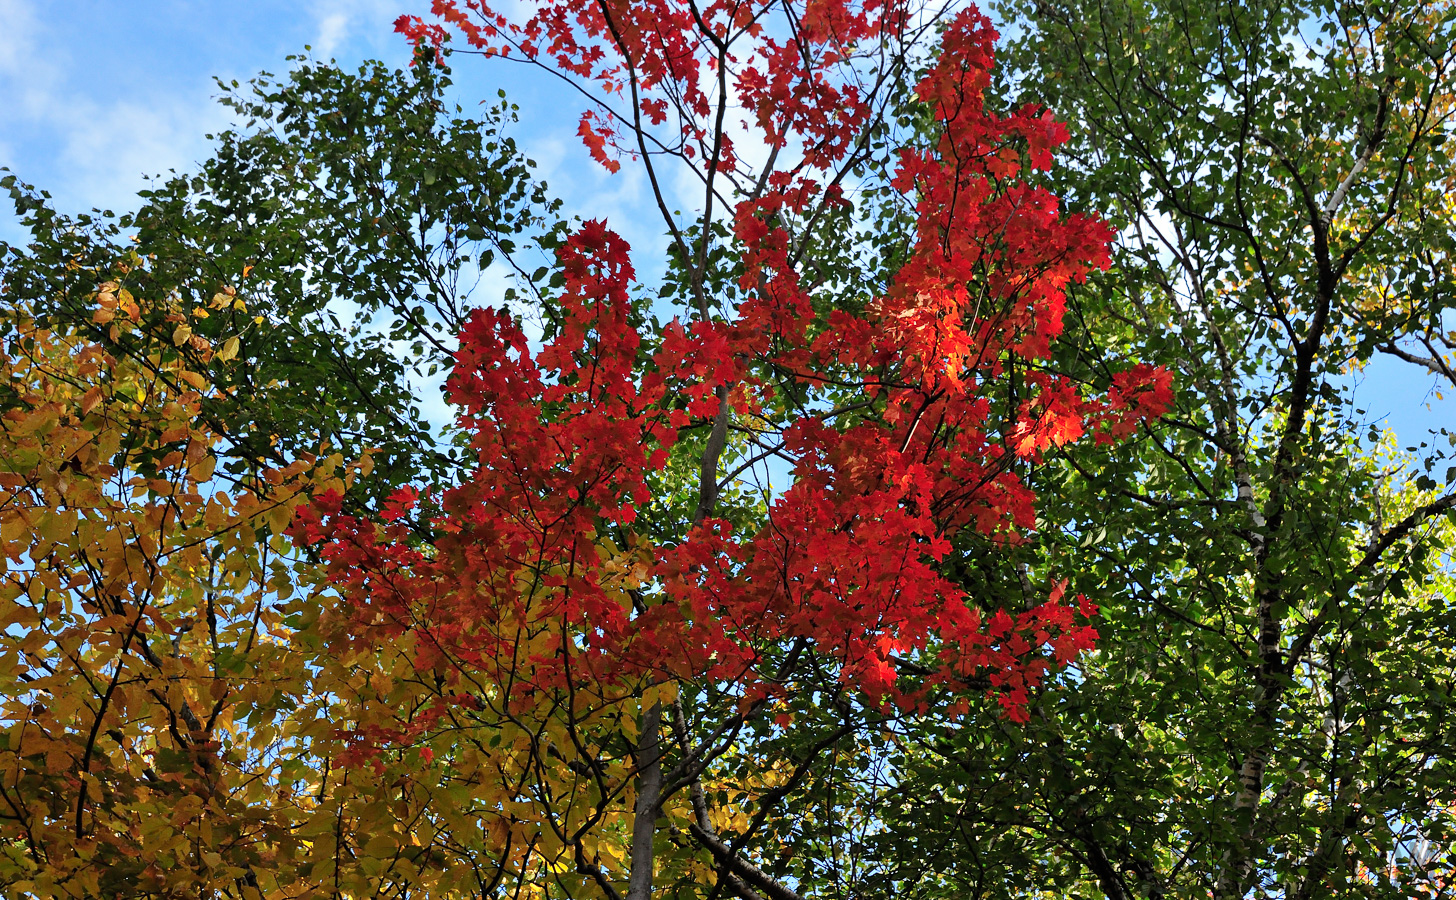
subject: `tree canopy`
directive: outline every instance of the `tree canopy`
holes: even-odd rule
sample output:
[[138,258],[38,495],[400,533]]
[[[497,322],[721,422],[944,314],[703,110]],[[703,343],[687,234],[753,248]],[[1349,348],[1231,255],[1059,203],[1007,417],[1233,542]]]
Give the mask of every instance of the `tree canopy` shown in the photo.
[[[197,173],[160,181],[127,216],[65,216],[12,175],[3,180],[32,239],[0,250],[0,533],[4,543],[0,614],[0,886],[15,896],[122,897],[895,897],[1283,898],[1444,896],[1451,888],[1453,614],[1450,438],[1398,445],[1355,400],[1355,377],[1378,356],[1451,380],[1451,57],[1456,16],[1445,4],[999,4],[1004,39],[978,9],[890,0],[537,2],[523,15],[476,0],[436,0],[431,18],[400,16],[416,57],[407,72],[297,60],[288,75],[220,86],[238,120]],[[611,172],[637,167],[661,216],[662,247],[629,247],[608,222],[568,220],[514,138],[506,101],[470,118],[455,104],[449,64],[499,66],[501,56],[560,75],[577,89],[583,157]],[[420,398],[438,376],[455,421],[430,422]],[[487,271],[512,276],[505,294],[481,292]]]

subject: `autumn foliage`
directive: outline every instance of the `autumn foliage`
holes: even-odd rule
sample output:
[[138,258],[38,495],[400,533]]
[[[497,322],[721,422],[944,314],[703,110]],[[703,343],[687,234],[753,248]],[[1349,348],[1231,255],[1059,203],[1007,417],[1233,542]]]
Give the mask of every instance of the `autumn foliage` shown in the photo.
[[[824,190],[809,179],[777,178],[778,187],[737,205],[733,236],[742,250],[741,301],[728,317],[672,322],[657,334],[633,326],[632,271],[625,243],[599,222],[586,223],[559,254],[566,287],[556,299],[562,326],[536,350],[508,312],[481,309],[465,328],[449,389],[479,464],[469,481],[441,493],[438,540],[427,550],[414,545],[402,524],[377,525],[339,515],[328,497],[295,530],[306,542],[324,542],[334,579],[356,607],[359,639],[382,640],[406,630],[422,632],[421,666],[458,665],[509,691],[528,692],[650,680],[703,679],[740,683],[750,701],[773,691],[759,664],[763,646],[805,639],[874,700],[915,701],[896,686],[895,661],[908,655],[933,658],[938,672],[924,687],[988,669],[1000,700],[1014,719],[1051,660],[1064,662],[1092,644],[1091,604],[1066,605],[1058,595],[1029,610],[981,612],[937,566],[964,530],[1007,542],[1032,525],[1034,499],[1015,475],[1015,464],[1090,433],[1112,441],[1167,404],[1169,374],[1142,366],[1124,373],[1109,397],[1092,399],[1054,373],[1009,371],[1044,357],[1062,327],[1064,285],[1107,263],[1108,228],[1092,216],[1062,214],[1055,197],[1019,177],[1047,165],[1064,129],[1039,108],[994,116],[983,109],[994,31],[970,9],[950,22],[939,58],[917,88],[937,124],[933,144],[902,150],[893,185],[915,199],[918,226],[913,251],[886,292],[860,314],[836,310],[822,317],[789,257],[789,234],[775,222],[780,211],[801,209]],[[625,4],[608,19],[594,6],[572,19],[562,7],[545,7],[519,30],[481,8],[485,25],[446,2],[436,8],[480,47],[554,55],[559,66],[583,78],[631,79],[650,117],[653,89],[665,83],[693,85],[701,71],[671,37],[688,29],[686,6]],[[683,433],[711,424],[725,409],[729,418],[754,418],[781,434],[793,477],[756,533],[739,535],[709,512],[674,535],[641,533],[633,526]],[[802,79],[774,39],[764,36],[765,77],[741,84],[741,99],[770,130],[805,141],[805,166],[822,168],[845,154],[860,111],[849,88]],[[811,3],[806,36],[827,54],[885,28],[897,11]],[[703,14],[710,30],[756,29],[749,7],[716,4]],[[1027,393],[998,431],[992,404],[1013,376]],[[799,401],[793,409],[780,402],[775,380],[792,382]],[[682,105],[693,115],[705,114],[701,96],[684,87]],[[615,56],[590,43],[611,33],[623,53]],[[417,38],[437,38],[432,27],[405,22]],[[542,636],[523,659],[520,634]],[[852,419],[835,408],[848,402],[861,408]]]
[[[253,488],[221,489],[215,477],[217,434],[199,420],[200,405],[214,390],[188,360],[228,359],[227,343],[215,350],[190,327],[209,311],[141,298],[110,280],[93,297],[92,336],[46,327],[21,306],[7,309],[0,355],[6,410],[0,420],[0,573],[0,682],[6,731],[0,737],[0,882],[23,895],[82,897],[203,892],[271,877],[278,841],[297,820],[273,806],[272,754],[241,736],[251,708],[268,705],[282,681],[262,673],[276,657],[279,614],[267,604],[290,579],[276,564],[283,528],[309,494],[335,482],[310,480],[308,463],[260,473]],[[240,302],[230,289],[214,297],[213,310]]]
[[[706,192],[701,222],[672,230],[682,306],[658,325],[621,236],[589,220],[555,249],[561,278],[540,333],[502,305],[467,317],[446,389],[468,447],[468,474],[455,483],[399,489],[373,517],[345,504],[346,481],[312,473],[311,457],[225,493],[214,481],[212,446],[227,438],[198,423],[209,382],[186,362],[237,353],[191,336],[186,310],[144,309],[115,283],[101,284],[93,325],[117,324],[99,339],[60,338],[26,318],[5,362],[25,396],[4,421],[5,660],[14,672],[5,717],[15,725],[0,752],[14,864],[36,889],[105,894],[83,862],[101,852],[158,893],[232,884],[243,894],[370,893],[389,883],[438,892],[651,896],[654,872],[700,888],[716,879],[739,896],[794,896],[727,841],[750,838],[813,762],[769,756],[712,802],[716,766],[750,724],[793,733],[795,703],[833,693],[854,736],[877,716],[963,713],[987,695],[1015,722],[1048,673],[1094,645],[1096,604],[1054,582],[1014,603],[974,593],[955,563],[971,547],[994,553],[1024,542],[1036,519],[1024,471],[1073,441],[1118,442],[1169,404],[1169,372],[1129,365],[1099,394],[1047,365],[1063,327],[1065,289],[1108,264],[1109,227],[1094,215],[1067,212],[1037,181],[1067,134],[1040,106],[993,114],[985,105],[995,31],[974,8],[952,16],[914,91],[924,127],[885,155],[884,182],[914,220],[901,253],[868,298],[810,270],[805,243],[826,216],[854,217],[854,179],[866,179],[883,98],[863,77],[874,54],[899,42],[901,68],[918,34],[903,3],[552,3],[518,26],[482,4],[435,0],[435,15],[486,54],[516,53],[622,100],[584,113],[579,131],[590,155],[609,169],[666,155],[696,172]],[[122,331],[164,317],[173,346],[131,358],[113,352]],[[322,590],[303,602],[286,597],[315,571],[300,559],[268,569],[283,530],[320,565]],[[745,505],[736,476],[772,455],[788,481]],[[418,43],[442,45],[445,27],[404,16],[398,27]],[[167,815],[167,841],[136,841],[132,834]],[[748,116],[736,129],[723,124],[730,93]],[[672,848],[654,846],[659,819],[667,819]],[[167,861],[187,860],[187,878],[168,876]]]
[[[324,494],[293,523],[293,537],[318,549],[348,612],[329,631],[339,648],[411,647],[413,669],[437,679],[399,715],[358,719],[351,734],[361,761],[392,747],[422,746],[429,763],[472,727],[515,755],[499,770],[502,802],[489,845],[502,877],[526,886],[563,867],[610,896],[646,897],[652,888],[652,821],[665,814],[693,834],[733,891],[782,890],[717,840],[724,814],[704,799],[705,768],[746,722],[782,705],[806,655],[822,661],[872,708],[923,710],[930,694],[950,690],[952,714],[988,687],[1008,718],[1024,721],[1029,693],[1051,669],[1093,646],[1095,605],[1054,585],[1039,601],[1006,610],[971,596],[946,564],[968,541],[1008,547],[1033,528],[1035,500],[1018,471],[1078,439],[1116,442],[1169,403],[1170,373],[1146,365],[1126,368],[1101,398],[1043,365],[1063,327],[1064,288],[1108,263],[1109,228],[1094,216],[1065,213],[1033,175],[1049,167],[1065,130],[1041,107],[994,115],[984,107],[995,33],[974,9],[948,21],[938,56],[915,88],[931,138],[899,149],[890,184],[913,206],[914,237],[883,291],[858,310],[834,302],[830,287],[805,281],[795,227],[828,209],[849,209],[842,187],[872,111],[850,79],[825,75],[864,42],[900,29],[900,7],[815,2],[800,10],[793,44],[776,41],[751,5],[545,5],[521,28],[481,6],[436,2],[436,12],[487,53],[517,52],[631,98],[628,111],[588,114],[580,130],[591,156],[613,169],[620,149],[610,122],[626,126],[645,154],[647,129],[675,116],[679,161],[700,161],[710,209],[719,176],[743,186],[747,171],[699,81],[725,72],[730,42],[748,40],[757,61],[735,71],[737,96],[772,154],[795,160],[777,169],[772,159],[733,204],[729,238],[736,255],[731,305],[706,296],[707,238],[676,237],[680,260],[699,254],[684,313],[652,328],[625,242],[602,222],[586,222],[557,251],[563,287],[552,299],[551,328],[537,340],[506,308],[477,309],[463,329],[448,392],[470,441],[473,474],[452,486],[401,490],[373,522],[342,512],[338,494]],[[790,468],[790,480],[746,531],[718,513],[723,453],[735,429],[764,437]],[[729,706],[682,709],[681,691],[726,688]],[[661,493],[683,468],[698,470],[692,505]],[[399,27],[418,41],[441,42],[440,27],[405,18]],[[433,540],[418,541],[417,508],[426,509]],[[658,743],[670,707],[675,750]],[[713,730],[695,749],[688,720]]]

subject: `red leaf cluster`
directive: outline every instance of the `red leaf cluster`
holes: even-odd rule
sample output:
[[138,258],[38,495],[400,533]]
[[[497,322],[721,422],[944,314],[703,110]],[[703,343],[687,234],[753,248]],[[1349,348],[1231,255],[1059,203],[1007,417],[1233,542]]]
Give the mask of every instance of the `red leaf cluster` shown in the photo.
[[[891,41],[905,28],[906,0],[811,0],[784,4],[794,25],[783,34],[771,34],[764,23],[780,0],[716,0],[702,5],[688,0],[603,0],[595,3],[549,2],[539,4],[523,25],[511,22],[499,6],[483,0],[432,0],[432,15],[460,33],[472,49],[488,55],[513,54],[550,65],[580,82],[599,86],[605,96],[629,97],[633,108],[619,115],[661,124],[672,110],[679,115],[673,130],[682,138],[685,155],[711,157],[711,165],[731,169],[736,162],[729,138],[713,124],[715,82],[726,67],[733,70],[731,89],[770,145],[779,149],[792,142],[802,145],[807,168],[822,167],[843,157],[871,111],[854,73],[842,67],[862,45]],[[402,15],[394,27],[417,45],[442,46],[448,34],[441,25]],[[584,119],[579,131],[593,158],[606,165],[605,147],[612,146],[613,129],[592,128]]]
[[[1061,332],[1065,288],[1108,262],[1109,228],[1097,218],[1061,213],[1055,196],[1020,179],[1024,171],[1047,167],[1066,131],[1032,106],[1000,118],[983,109],[995,31],[971,9],[950,20],[938,60],[917,88],[939,127],[933,145],[902,150],[893,185],[916,199],[917,225],[910,257],[887,290],[860,316],[839,310],[821,318],[790,257],[790,239],[775,216],[836,195],[804,174],[774,175],[767,191],[737,207],[733,230],[743,252],[742,299],[730,320],[674,321],[656,335],[635,327],[627,245],[598,221],[585,223],[559,254],[566,287],[556,304],[561,326],[537,351],[505,310],[477,310],[464,329],[449,391],[476,458],[473,477],[442,494],[434,546],[418,548],[399,519],[416,495],[396,495],[376,525],[339,514],[336,497],[324,497],[294,524],[295,538],[322,545],[332,580],[353,604],[357,640],[416,633],[421,665],[472,671],[526,703],[535,691],[691,677],[741,685],[748,699],[774,689],[758,666],[766,648],[800,641],[839,663],[840,677],[877,701],[915,703],[897,680],[897,664],[910,657],[933,669],[925,687],[987,672],[1009,717],[1022,719],[1028,690],[1050,669],[1093,645],[1092,605],[1068,606],[1059,593],[1029,611],[983,615],[944,565],[958,538],[974,531],[993,544],[1015,542],[1034,522],[1034,496],[1015,474],[1018,463],[1091,433],[1100,441],[1118,440],[1171,400],[1170,373],[1141,365],[1117,376],[1107,399],[1083,397],[1078,385],[1034,368]],[[479,3],[435,0],[435,12],[480,48],[508,38],[529,55],[550,54],[562,69],[588,79],[636,78],[640,88],[672,80],[689,107],[696,105],[696,55],[681,36],[753,29],[752,4],[711,3],[693,23],[677,2],[547,4],[518,29]],[[672,536],[636,530],[638,514],[656,501],[651,488],[684,433],[714,418],[725,401],[739,414],[769,415],[775,407],[769,371],[787,375],[809,400],[777,422],[794,475],[757,533],[737,535],[726,521],[710,517]],[[840,154],[860,112],[850,87],[807,79],[772,38],[762,38],[766,74],[742,81],[742,96],[772,134],[798,134],[824,159]],[[800,16],[804,40],[830,55],[885,27],[899,6],[812,0]],[[830,414],[832,396],[856,395],[865,412],[855,418]],[[594,157],[604,161],[606,140],[584,118],[582,130]],[[994,408],[1012,379],[1024,389],[1010,408]],[[434,39],[426,26],[407,20],[403,28],[419,41]],[[618,54],[600,45],[608,31]]]

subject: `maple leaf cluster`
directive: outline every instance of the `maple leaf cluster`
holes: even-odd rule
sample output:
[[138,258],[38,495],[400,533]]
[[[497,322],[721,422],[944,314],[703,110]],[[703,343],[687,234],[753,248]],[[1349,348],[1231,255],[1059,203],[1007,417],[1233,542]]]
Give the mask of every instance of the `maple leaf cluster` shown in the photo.
[[[581,83],[598,85],[607,93],[631,98],[632,108],[625,117],[583,112],[578,130],[592,158],[615,173],[620,153],[639,154],[645,147],[634,142],[644,122],[658,125],[672,117],[683,155],[715,170],[732,170],[738,161],[731,136],[715,123],[714,83],[726,90],[726,64],[737,63],[732,88],[761,131],[764,142],[776,151],[794,143],[803,148],[806,165],[812,169],[843,157],[872,113],[865,88],[848,68],[835,72],[868,46],[903,32],[909,14],[904,0],[855,2],[815,0],[792,10],[793,28],[777,35],[766,24],[776,0],[719,0],[703,5],[673,0],[592,4],[542,2],[522,25],[512,22],[504,10],[483,0],[432,0],[433,23],[412,15],[400,15],[394,27],[417,45],[442,49],[453,27],[476,52],[544,62]],[[729,49],[747,38],[752,49],[741,55]]]
[[[969,8],[948,22],[938,58],[916,90],[936,122],[933,142],[901,151],[892,186],[914,199],[917,225],[911,253],[885,292],[861,312],[819,312],[794,263],[782,216],[838,192],[806,175],[842,159],[867,111],[851,88],[804,69],[788,45],[758,34],[764,74],[749,66],[737,90],[772,142],[798,136],[804,163],[736,206],[732,232],[742,257],[741,300],[729,317],[674,321],[655,333],[636,324],[628,246],[601,222],[586,222],[558,254],[565,287],[555,302],[559,329],[536,350],[508,311],[478,309],[463,330],[448,393],[470,438],[475,469],[466,481],[439,493],[434,542],[422,548],[400,518],[418,496],[401,491],[379,523],[341,514],[338,495],[324,495],[293,524],[296,539],[320,546],[332,579],[355,610],[346,640],[369,642],[412,633],[420,667],[473,672],[511,703],[529,704],[536,692],[689,679],[741,685],[745,703],[773,694],[774,678],[760,670],[766,647],[801,642],[838,663],[840,678],[875,701],[913,706],[928,688],[986,672],[1007,715],[1021,720],[1029,691],[1050,668],[1093,646],[1092,603],[1065,604],[1059,592],[1029,611],[983,613],[942,565],[963,533],[1012,544],[1034,524],[1034,496],[1017,475],[1018,465],[1089,433],[1113,441],[1164,410],[1172,396],[1169,372],[1144,366],[1120,373],[1106,398],[1084,397],[1078,384],[1034,367],[1062,331],[1065,286],[1108,264],[1109,228],[1094,216],[1063,213],[1055,197],[1023,176],[1048,165],[1066,130],[1036,106],[997,116],[983,107],[996,33],[982,14]],[[759,28],[751,4],[545,4],[521,27],[480,3],[435,0],[435,13],[479,49],[550,56],[561,70],[629,91],[649,120],[661,120],[653,90],[670,86],[689,119],[707,116],[700,60],[684,33],[721,41]],[[640,512],[658,501],[650,486],[688,432],[727,415],[771,419],[793,464],[791,485],[771,502],[763,528],[742,535],[708,509],[671,535],[636,528]],[[808,3],[800,40],[830,57],[897,25],[899,4]],[[1012,377],[1028,390],[1004,426],[995,425],[992,400]],[[896,666],[911,657],[934,663],[914,691],[900,688]],[[405,17],[398,26],[417,41],[442,41],[439,28]],[[593,156],[604,159],[606,139],[584,118],[583,135]],[[848,394],[867,410],[853,419],[830,414]],[[774,401],[785,382],[804,398],[793,409]],[[734,163],[728,146],[713,165]]]

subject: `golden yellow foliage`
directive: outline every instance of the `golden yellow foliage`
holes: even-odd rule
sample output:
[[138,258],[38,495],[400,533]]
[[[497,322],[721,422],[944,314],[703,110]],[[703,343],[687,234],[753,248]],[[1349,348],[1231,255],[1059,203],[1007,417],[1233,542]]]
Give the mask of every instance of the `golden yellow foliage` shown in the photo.
[[[92,322],[107,327],[102,342],[49,330],[21,309],[6,310],[0,340],[0,547],[0,891],[11,897],[203,896],[220,889],[241,897],[271,894],[296,839],[291,832],[299,815],[266,728],[246,729],[283,689],[277,601],[290,593],[293,576],[282,534],[295,506],[315,489],[313,460],[301,460],[250,485],[230,483],[215,471],[218,436],[200,424],[200,406],[211,390],[205,377],[187,367],[180,346],[206,358],[208,342],[192,334],[185,313],[146,301],[109,282],[98,290]],[[144,316],[165,311],[173,340],[140,352],[115,352],[123,334],[137,339]]]

